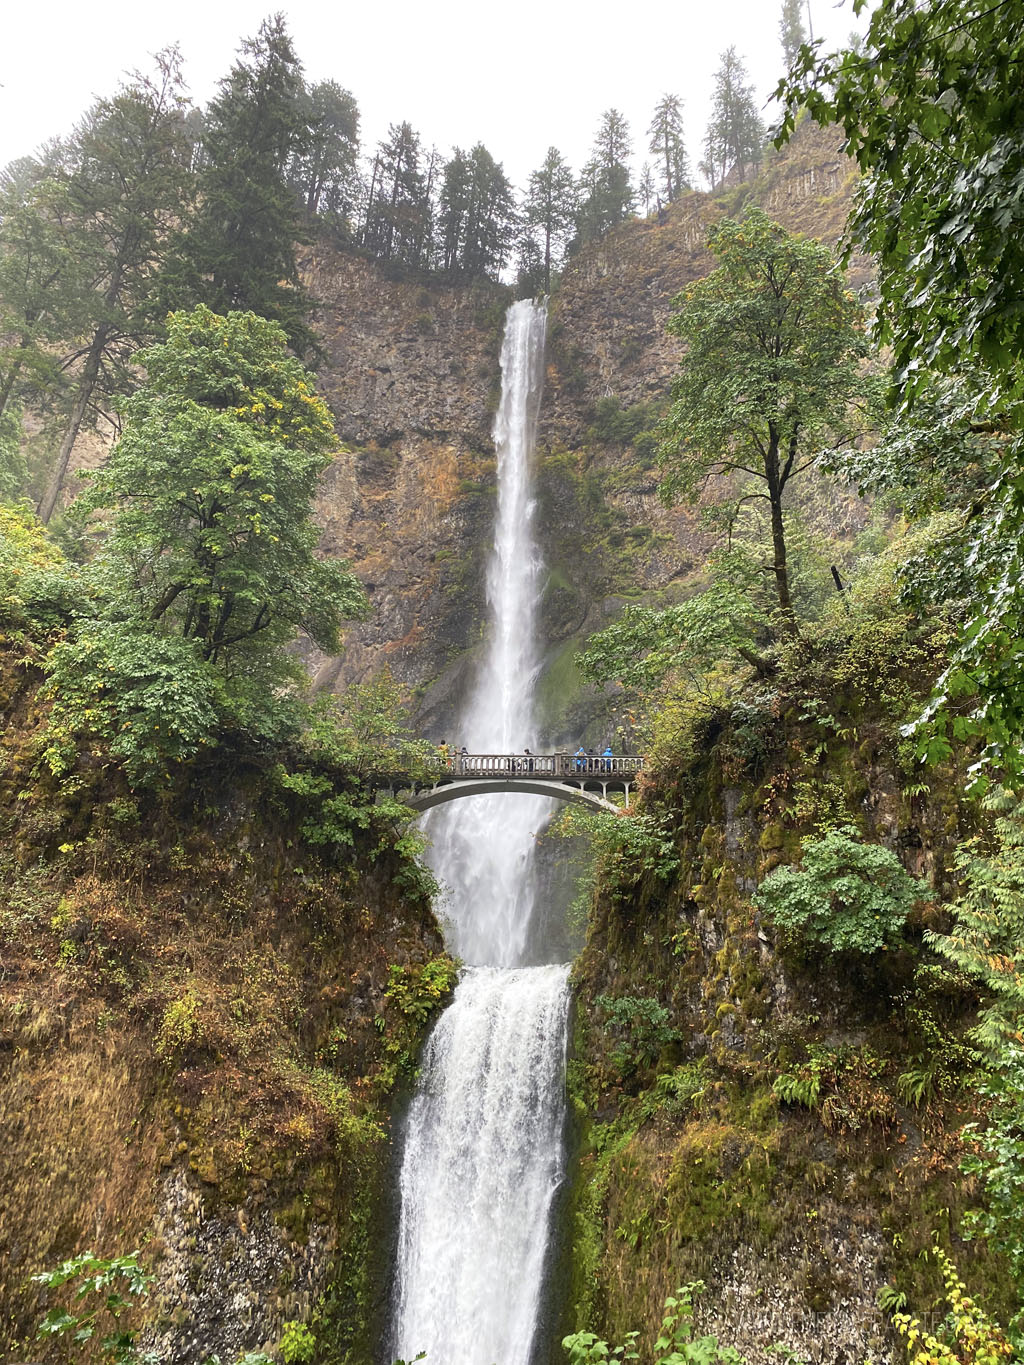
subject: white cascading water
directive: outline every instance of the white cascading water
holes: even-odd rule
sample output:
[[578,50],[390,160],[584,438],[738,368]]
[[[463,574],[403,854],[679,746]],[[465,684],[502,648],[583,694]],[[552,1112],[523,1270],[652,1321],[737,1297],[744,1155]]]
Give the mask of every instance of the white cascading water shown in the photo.
[[[431,862],[448,895],[445,908],[451,948],[467,964],[453,999],[432,1032],[423,1057],[419,1088],[410,1108],[400,1182],[401,1203],[392,1354],[408,1361],[424,1350],[431,1365],[529,1365],[536,1334],[553,1201],[563,1174],[564,1073],[568,992],[566,965],[534,965],[534,837],[555,804],[543,798],[508,794],[459,800],[430,814]],[[535,618],[542,566],[534,535],[531,463],[542,384],[546,313],[543,306],[524,300],[509,308],[502,351],[502,398],[493,430],[498,459],[498,500],[494,547],[486,580],[493,635],[456,742],[473,752],[508,753],[537,748],[533,701],[538,669]]]

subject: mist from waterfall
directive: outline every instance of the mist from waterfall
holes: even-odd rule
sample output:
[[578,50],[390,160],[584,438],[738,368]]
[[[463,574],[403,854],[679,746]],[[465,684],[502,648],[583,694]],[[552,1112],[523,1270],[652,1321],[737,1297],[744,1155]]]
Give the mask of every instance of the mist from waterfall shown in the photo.
[[[391,1351],[406,1361],[424,1350],[431,1365],[529,1365],[535,1341],[554,1198],[564,1170],[563,1132],[568,966],[536,964],[541,953],[535,928],[534,837],[556,803],[517,793],[463,799],[430,813],[425,823],[432,841],[431,864],[448,894],[442,907],[450,948],[466,965],[452,1002],[436,1024],[424,1052],[420,1082],[409,1113],[400,1181],[401,1206]],[[531,464],[542,388],[546,310],[542,304],[522,300],[509,308],[502,351],[502,396],[494,427],[498,488],[494,546],[486,576],[490,631],[485,658],[455,741],[475,753],[538,750],[534,696],[539,667],[535,621],[543,566],[535,538]]]

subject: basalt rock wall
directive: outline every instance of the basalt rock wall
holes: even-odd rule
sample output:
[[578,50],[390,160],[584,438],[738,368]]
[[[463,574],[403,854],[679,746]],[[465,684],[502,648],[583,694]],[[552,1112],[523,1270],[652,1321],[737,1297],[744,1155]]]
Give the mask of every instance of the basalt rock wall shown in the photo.
[[[372,619],[350,630],[342,659],[309,658],[319,685],[339,689],[386,664],[418,695],[420,725],[440,738],[448,732],[469,678],[484,618],[483,573],[493,516],[494,460],[491,424],[500,388],[499,351],[508,292],[494,286],[470,288],[388,277],[375,262],[321,248],[306,261],[306,281],[319,303],[316,321],[327,354],[318,378],[347,447],[326,475],[319,504],[325,553],[348,558],[370,591]],[[551,305],[547,368],[538,453],[538,518],[548,577],[541,618],[550,676],[545,718],[551,740],[565,741],[608,725],[608,717],[578,683],[570,657],[587,634],[617,615],[626,599],[672,600],[692,584],[709,545],[689,511],[660,505],[651,442],[635,430],[654,423],[680,359],[679,344],[664,331],[674,295],[715,266],[705,244],[709,226],[754,201],[789,227],[837,243],[843,228],[854,178],[835,133],[804,125],[789,148],[771,158],[755,182],[729,186],[715,195],[690,192],[661,215],[627,223],[570,261]],[[628,415],[625,432],[599,417],[602,399]],[[868,281],[867,262],[856,260],[851,270],[855,286]]]

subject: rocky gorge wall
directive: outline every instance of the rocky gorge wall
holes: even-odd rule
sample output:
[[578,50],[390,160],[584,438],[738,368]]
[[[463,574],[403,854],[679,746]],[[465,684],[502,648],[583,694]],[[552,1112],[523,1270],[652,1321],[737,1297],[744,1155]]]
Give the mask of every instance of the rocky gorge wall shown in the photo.
[[[484,620],[482,570],[493,517],[494,460],[491,425],[500,385],[498,359],[507,293],[494,285],[475,289],[389,278],[377,264],[321,248],[306,261],[305,280],[318,302],[317,323],[327,354],[318,379],[347,447],[326,476],[319,504],[324,552],[349,558],[370,593],[374,615],[350,631],[341,660],[310,659],[319,686],[339,688],[386,664],[417,693],[420,724],[438,740],[449,734]],[[707,273],[715,263],[704,245],[708,226],[749,202],[762,204],[788,227],[838,242],[854,185],[851,167],[837,153],[838,136],[804,124],[788,149],[773,155],[756,181],[712,195],[690,192],[660,216],[627,223],[570,261],[550,306],[548,360],[538,451],[539,532],[549,576],[541,615],[546,649],[545,722],[552,741],[599,740],[610,723],[599,702],[582,691],[570,658],[585,636],[617,614],[625,600],[672,598],[692,584],[708,546],[690,511],[659,504],[651,441],[640,438],[664,402],[680,357],[677,343],[664,332],[671,300],[686,283]],[[865,261],[854,261],[851,279],[859,287],[869,278]]]
[[[881,1290],[936,1329],[947,1310],[932,1245],[949,1248],[970,1291],[999,1322],[1016,1310],[1008,1266],[982,1242],[965,1238],[963,1216],[979,1195],[959,1167],[969,1144],[962,1127],[984,1119],[968,1038],[975,1002],[968,981],[938,964],[922,944],[924,929],[949,932],[956,845],[974,832],[978,811],[963,796],[963,774],[954,767],[936,770],[923,787],[899,730],[908,699],[936,667],[925,652],[890,643],[854,669],[875,628],[854,628],[846,645],[818,660],[815,692],[778,679],[772,692],[727,706],[695,698],[679,723],[677,742],[646,778],[638,811],[657,831],[657,853],[625,848],[603,866],[584,951],[573,972],[579,1006],[569,1074],[577,1137],[565,1331],[587,1328],[614,1343],[638,1329],[642,1347],[656,1336],[665,1299],[689,1281],[706,1283],[697,1300],[697,1325],[759,1365],[787,1352],[824,1365],[903,1360],[905,1354],[879,1301]],[[793,863],[824,822],[854,827],[867,844],[881,845],[930,885],[932,898],[915,912],[899,945],[871,953],[814,946],[773,924],[750,899],[774,867]]]
[[286,1322],[310,1324],[323,1361],[371,1362],[387,1301],[392,1226],[391,1113],[414,1069],[424,1026],[453,976],[425,891],[409,861],[384,840],[357,838],[342,858],[302,840],[303,808],[269,773],[238,754],[214,754],[160,799],[134,793],[96,762],[59,787],[34,771],[36,737],[45,718],[33,670],[9,650],[0,650],[0,1258],[0,1355],[4,1360],[65,1361],[69,1350],[64,1340],[35,1341],[37,1321],[55,1302],[28,1278],[86,1250],[112,1257],[137,1249],[157,1280],[136,1318],[148,1324],[143,1339],[173,1365],[203,1365],[214,1352],[226,1363],[245,1350],[277,1350]]

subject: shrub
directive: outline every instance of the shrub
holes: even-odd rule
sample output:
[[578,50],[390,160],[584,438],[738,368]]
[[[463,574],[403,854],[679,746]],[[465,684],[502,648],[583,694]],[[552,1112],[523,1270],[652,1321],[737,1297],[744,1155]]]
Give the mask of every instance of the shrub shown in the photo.
[[82,738],[104,741],[133,782],[147,782],[162,775],[169,764],[191,758],[215,733],[221,687],[214,667],[199,658],[192,641],[152,634],[129,625],[96,621],[82,627],[79,638],[58,644],[47,657],[48,691],[53,699],[44,758],[51,771],[59,777],[74,768]]
[[754,904],[776,925],[807,943],[824,947],[832,952],[853,951],[869,955],[897,944],[913,904],[931,896],[927,884],[909,876],[894,853],[877,845],[860,842],[852,826],[830,830],[804,846],[801,867],[778,867],[767,877],[753,898]]

